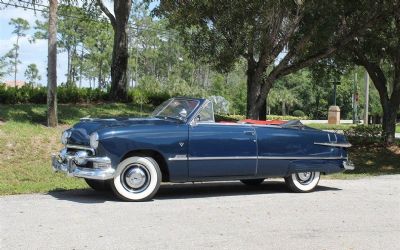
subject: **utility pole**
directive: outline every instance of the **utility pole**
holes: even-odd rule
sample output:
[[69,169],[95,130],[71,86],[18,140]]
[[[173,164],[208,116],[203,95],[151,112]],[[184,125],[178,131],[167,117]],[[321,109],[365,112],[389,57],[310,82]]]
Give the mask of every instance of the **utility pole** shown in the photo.
[[367,125],[368,125],[368,119],[369,101],[369,76],[367,71],[365,71],[365,100],[364,117],[364,124]]
[[353,120],[353,124],[357,124],[358,122],[358,115],[357,111],[358,107],[358,98],[359,100],[357,86],[358,74],[356,73],[354,74],[353,91],[353,96],[352,100],[353,108],[353,112],[352,116]]

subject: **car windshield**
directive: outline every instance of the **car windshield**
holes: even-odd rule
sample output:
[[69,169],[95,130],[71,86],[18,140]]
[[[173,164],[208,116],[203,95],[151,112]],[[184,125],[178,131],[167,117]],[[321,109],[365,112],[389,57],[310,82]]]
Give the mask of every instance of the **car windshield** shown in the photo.
[[178,119],[183,121],[184,120],[191,115],[199,104],[199,100],[189,99],[171,99],[166,101],[157,107],[153,112],[151,116],[153,117],[162,118],[167,118]]

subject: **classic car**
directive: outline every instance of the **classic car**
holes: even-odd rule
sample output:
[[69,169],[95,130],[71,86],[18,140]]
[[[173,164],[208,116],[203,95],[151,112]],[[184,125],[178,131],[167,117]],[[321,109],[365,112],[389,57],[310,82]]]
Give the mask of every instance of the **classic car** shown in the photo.
[[186,182],[232,180],[239,180],[246,185],[260,185],[266,178],[283,177],[289,189],[295,192],[309,192],[315,189],[320,179],[320,174],[330,174],[355,168],[348,159],[347,148],[351,146],[343,135],[319,130],[305,126],[298,121],[272,122],[246,120],[242,122],[215,122],[212,102],[206,99],[177,97],[170,99],[158,106],[148,118],[123,118],[109,119],[85,118],[62,133],[61,141],[65,147],[57,154],[52,154],[52,166],[55,171],[66,173],[70,176],[84,178],[88,185],[96,190],[112,189],[119,198],[129,201],[143,201],[151,199],[157,193],[161,182]]

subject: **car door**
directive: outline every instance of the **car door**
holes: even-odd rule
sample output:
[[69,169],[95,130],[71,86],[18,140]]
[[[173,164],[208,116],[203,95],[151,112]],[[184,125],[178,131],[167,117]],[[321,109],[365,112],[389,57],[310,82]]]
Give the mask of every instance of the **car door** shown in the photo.
[[248,125],[234,124],[202,123],[200,122],[189,127],[189,148],[188,152],[189,168],[189,178],[213,177],[236,176],[254,176],[256,172],[257,158],[257,147],[256,136],[254,128]]

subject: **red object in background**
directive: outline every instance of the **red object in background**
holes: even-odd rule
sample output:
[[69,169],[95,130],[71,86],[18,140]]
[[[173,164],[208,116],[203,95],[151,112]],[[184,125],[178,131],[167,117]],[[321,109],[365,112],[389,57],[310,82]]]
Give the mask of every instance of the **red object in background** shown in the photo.
[[287,123],[287,121],[279,120],[267,120],[263,121],[259,120],[246,119],[239,122],[242,123],[254,124],[261,125],[280,125],[286,123]]

